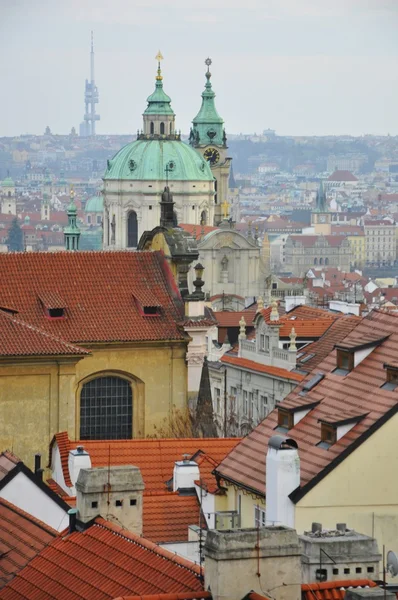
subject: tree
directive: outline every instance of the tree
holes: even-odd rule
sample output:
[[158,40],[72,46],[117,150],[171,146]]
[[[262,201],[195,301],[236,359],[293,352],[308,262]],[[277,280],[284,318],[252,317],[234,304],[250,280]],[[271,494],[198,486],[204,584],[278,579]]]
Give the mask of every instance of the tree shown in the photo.
[[24,250],[23,232],[19,224],[17,217],[15,217],[12,222],[10,227],[8,231],[8,236],[6,242],[9,252],[19,252]]
[[193,421],[188,406],[180,409],[173,404],[171,411],[170,417],[165,417],[162,423],[158,428],[155,424],[154,428],[153,426],[154,432],[146,437],[150,438],[190,438],[195,437],[193,430]]

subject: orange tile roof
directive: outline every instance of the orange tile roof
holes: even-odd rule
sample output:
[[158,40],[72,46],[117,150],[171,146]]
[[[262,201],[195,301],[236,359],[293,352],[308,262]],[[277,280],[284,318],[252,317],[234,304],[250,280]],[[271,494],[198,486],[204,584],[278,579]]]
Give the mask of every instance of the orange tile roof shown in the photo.
[[145,492],[143,500],[143,535],[147,538],[156,543],[170,542],[180,542],[188,540],[188,527],[191,525],[199,526],[200,510],[197,495],[182,495],[165,491],[166,492]]
[[90,355],[89,351],[71,344],[54,335],[27,323],[12,315],[6,313],[0,310],[0,356],[8,357],[15,356],[81,356]]
[[267,323],[279,326],[279,333],[280,337],[289,337],[293,326],[298,337],[308,337],[313,339],[322,336],[330,326],[339,316],[328,311],[304,305],[297,307],[285,314],[280,314],[279,321],[270,321],[271,308],[268,307],[260,312]]
[[57,532],[47,525],[0,497],[0,588],[2,588],[42,550],[57,536]]
[[127,531],[101,518],[97,518],[92,526],[82,532],[77,531],[71,534],[56,538],[3,588],[0,595],[2,600],[14,600],[19,597],[28,600],[100,600],[112,599],[118,596],[197,592],[203,588],[200,579],[201,570],[197,565],[176,555],[137,535]]
[[[111,251],[107,252],[58,252],[0,253],[0,278],[2,285],[0,292],[0,306],[7,306],[17,310],[19,319],[72,343],[85,343],[111,341],[184,340],[186,335],[178,324],[184,314],[182,300],[164,256],[162,252],[150,252]],[[159,316],[153,317],[143,315],[132,295],[148,290],[148,283],[161,308]],[[50,319],[47,315],[38,295],[56,294],[66,303],[65,318]]]
[[239,327],[239,322],[243,315],[247,326],[251,326],[254,318],[256,314],[256,308],[252,310],[239,311],[235,312],[231,311],[219,311],[213,313],[219,327]]
[[[386,382],[386,373],[383,364],[398,354],[398,315],[380,310],[375,310],[361,320],[344,339],[345,344],[356,345],[370,336],[382,338],[389,336],[381,343],[349,373],[345,377],[332,373],[336,367],[336,349],[330,352],[283,401],[283,407],[293,410],[306,404],[319,403],[297,423],[287,434],[298,443],[301,468],[301,483],[293,500],[297,502],[314,484],[324,476],[363,440],[371,428],[376,429],[387,419],[398,411],[398,388],[392,391],[380,388]],[[265,463],[268,441],[276,432],[278,409],[272,412],[232,450],[217,468],[218,474],[258,493],[264,496],[265,490]],[[368,414],[327,450],[318,446],[321,437],[320,422],[339,410],[361,411]],[[324,373],[325,377],[310,391],[304,395],[300,395],[303,385],[319,372]]]
[[193,236],[195,235],[195,240],[199,240],[204,237],[209,233],[220,228],[208,225],[201,226],[203,225],[183,224],[179,224],[179,228],[180,227]]
[[158,594],[135,596],[127,596],[119,597],[113,600],[211,600],[212,596],[211,592],[206,592],[202,591],[199,593],[190,593]]
[[340,182],[351,181],[358,181],[358,178],[351,173],[350,171],[346,170],[336,170],[328,177],[328,181]]
[[302,584],[301,588],[302,590],[302,600],[344,600],[347,589],[354,588],[367,588],[376,587],[377,585],[374,581],[367,579],[359,579],[357,580],[340,580],[317,583]]
[[0,482],[18,463],[22,461],[10,451],[6,450],[0,454]]
[[166,482],[172,478],[175,461],[181,460],[184,454],[189,454],[193,461],[203,453],[209,456],[218,464],[238,442],[241,438],[192,438],[115,440],[109,441],[70,441],[66,432],[56,434],[55,438],[59,446],[64,477],[68,478],[67,485],[71,485],[68,469],[68,458],[69,450],[79,445],[83,446],[90,455],[93,467],[105,466],[109,465],[109,456],[111,465],[118,465],[133,464],[140,468],[145,485],[145,491],[159,491],[166,490]]
[[221,358],[221,362],[246,369],[271,375],[272,376],[279,377],[298,382],[302,381],[304,379],[304,375],[290,371],[283,368],[265,365],[248,359],[242,358],[228,354],[224,354]]

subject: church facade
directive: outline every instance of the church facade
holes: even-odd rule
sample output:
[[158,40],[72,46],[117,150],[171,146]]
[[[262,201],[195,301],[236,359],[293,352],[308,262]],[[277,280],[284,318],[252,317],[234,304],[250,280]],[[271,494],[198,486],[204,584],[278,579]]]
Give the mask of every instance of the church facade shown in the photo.
[[205,74],[207,78],[206,89],[202,96],[202,108],[195,120],[189,144],[183,142],[175,126],[175,114],[171,106],[171,99],[164,91],[160,61],[162,57],[159,52],[155,90],[147,99],[148,104],[143,115],[143,129],[137,133],[137,139],[120,150],[108,163],[103,179],[104,212],[103,219],[104,226],[103,241],[104,249],[115,249],[136,248],[143,232],[153,230],[160,223],[160,202],[165,186],[169,187],[174,199],[175,223],[199,224],[212,224],[221,220],[221,203],[227,199],[230,158],[226,157],[226,138],[222,120],[214,108],[214,93],[211,89],[210,73]]

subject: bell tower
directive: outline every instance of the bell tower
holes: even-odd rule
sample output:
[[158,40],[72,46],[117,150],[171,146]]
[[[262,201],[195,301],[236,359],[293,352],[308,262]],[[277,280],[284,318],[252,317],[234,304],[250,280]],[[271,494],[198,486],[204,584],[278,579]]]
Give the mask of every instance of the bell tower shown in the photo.
[[222,206],[228,204],[228,187],[230,167],[232,159],[227,156],[227,139],[224,126],[224,122],[218,113],[216,109],[214,100],[215,94],[212,88],[210,66],[213,62],[208,57],[205,62],[207,68],[205,89],[202,93],[202,105],[197,115],[192,122],[193,126],[190,131],[189,141],[190,145],[197,149],[208,162],[215,180],[214,213],[214,225],[218,225],[222,220]]
[[316,205],[315,209],[311,214],[311,223],[314,228],[316,234],[331,235],[331,214],[328,209],[326,195],[323,185],[321,180],[319,188],[317,192],[316,201]]

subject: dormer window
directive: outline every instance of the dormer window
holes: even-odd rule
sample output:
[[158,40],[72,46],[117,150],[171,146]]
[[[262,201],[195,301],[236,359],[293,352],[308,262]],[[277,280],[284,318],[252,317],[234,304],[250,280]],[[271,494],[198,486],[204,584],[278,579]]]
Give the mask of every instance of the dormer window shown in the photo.
[[49,319],[64,319],[66,316],[66,303],[63,299],[58,292],[40,292],[39,298],[44,308],[46,317]]
[[350,352],[347,350],[337,349],[337,368],[333,372],[334,374],[343,376],[351,372],[354,367],[354,353]]
[[137,307],[141,315],[147,317],[159,317],[161,314],[161,304],[153,293],[148,289],[141,289],[133,292],[133,297]]
[[337,429],[334,425],[327,423],[321,423],[321,441],[319,446],[327,449],[337,441]]
[[293,413],[284,409],[279,407],[278,410],[278,423],[277,430],[280,431],[288,431],[293,427],[294,423],[294,418]]
[[369,413],[360,413],[350,410],[341,410],[329,415],[328,417],[323,418],[318,420],[321,424],[321,440],[318,444],[319,447],[327,449],[343,437],[359,422]]
[[360,343],[350,344],[350,342],[334,346],[337,350],[337,367],[333,372],[334,374],[344,376],[351,372],[356,367],[376,348],[388,338],[388,336],[384,336],[383,338],[370,334],[369,336],[365,336]]
[[386,382],[381,386],[381,390],[382,389],[390,391],[394,391],[398,386],[398,364],[394,365],[390,364],[384,364],[383,366],[386,371]]

